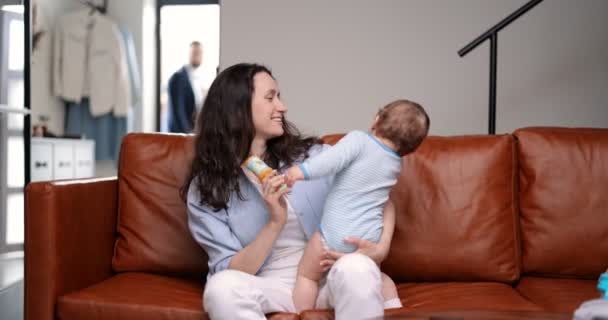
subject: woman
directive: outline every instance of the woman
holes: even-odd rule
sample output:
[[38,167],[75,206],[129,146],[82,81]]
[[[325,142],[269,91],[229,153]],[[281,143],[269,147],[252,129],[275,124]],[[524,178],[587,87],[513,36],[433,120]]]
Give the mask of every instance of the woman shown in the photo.
[[[261,183],[240,165],[249,155],[257,155],[274,168],[284,169],[322,151],[324,147],[314,138],[303,138],[294,126],[285,119],[287,109],[281,100],[277,84],[268,68],[255,64],[237,64],[221,72],[211,86],[196,124],[195,155],[187,185],[188,225],[193,236],[209,255],[209,274],[203,298],[205,309],[212,319],[265,319],[264,314],[274,312],[296,312],[291,297],[298,264],[307,240],[318,228],[326,194],[332,182],[332,177],[298,183],[290,190],[280,189],[287,179],[275,172]],[[345,239],[360,249],[346,256],[335,252],[325,252],[320,269],[329,271],[326,282],[321,288],[317,302],[317,308],[334,308],[338,319],[355,319],[382,315],[384,308],[381,289],[381,274],[377,264],[387,256],[395,223],[386,217],[386,223],[382,239],[378,244],[358,239]]]

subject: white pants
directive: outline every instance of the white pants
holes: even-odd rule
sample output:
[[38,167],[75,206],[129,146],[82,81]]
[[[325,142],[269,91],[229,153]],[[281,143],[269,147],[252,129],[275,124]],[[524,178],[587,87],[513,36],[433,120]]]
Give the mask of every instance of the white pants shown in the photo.
[[[234,270],[225,270],[214,275],[208,280],[203,297],[203,304],[211,319],[266,319],[264,314],[275,312],[296,312],[292,299],[292,287],[277,279],[260,277]],[[326,282],[320,289],[316,304],[316,308],[333,308],[337,319],[364,319],[382,316],[384,312],[384,303],[382,295],[382,284],[380,271],[376,264],[368,257],[357,253],[352,253],[344,256],[337,261],[328,273]]]
[[608,299],[600,298],[598,299],[590,300],[585,302],[574,312],[573,319],[575,320],[579,320],[608,319]]

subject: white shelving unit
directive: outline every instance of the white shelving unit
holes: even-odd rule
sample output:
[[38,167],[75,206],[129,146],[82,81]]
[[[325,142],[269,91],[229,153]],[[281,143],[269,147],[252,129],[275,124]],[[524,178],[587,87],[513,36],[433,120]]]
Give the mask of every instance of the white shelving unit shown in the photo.
[[95,144],[94,140],[67,139],[49,138],[41,138],[33,137],[31,140],[31,158],[30,169],[32,182],[63,179],[89,178],[95,176]]

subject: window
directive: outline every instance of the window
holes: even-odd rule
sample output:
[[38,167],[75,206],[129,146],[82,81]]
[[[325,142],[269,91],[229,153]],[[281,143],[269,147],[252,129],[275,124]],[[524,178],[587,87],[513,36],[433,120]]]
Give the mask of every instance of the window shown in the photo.
[[[0,118],[0,171],[0,253],[19,250],[23,250],[24,234],[24,195],[25,173],[24,120],[22,114],[11,112],[1,112]],[[0,13],[0,104],[9,109],[24,109],[24,25],[22,12],[7,10],[3,7]]]

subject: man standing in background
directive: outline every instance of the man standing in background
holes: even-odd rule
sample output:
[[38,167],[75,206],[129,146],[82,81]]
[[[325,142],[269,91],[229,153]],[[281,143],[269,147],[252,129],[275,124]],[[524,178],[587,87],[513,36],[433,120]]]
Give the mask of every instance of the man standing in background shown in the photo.
[[204,98],[204,91],[201,72],[202,70],[201,66],[203,57],[203,49],[201,43],[197,41],[193,41],[190,45],[189,63],[173,74],[169,80],[168,87],[168,128],[170,132],[183,133],[189,133],[193,131],[194,120],[196,113],[202,106]]

